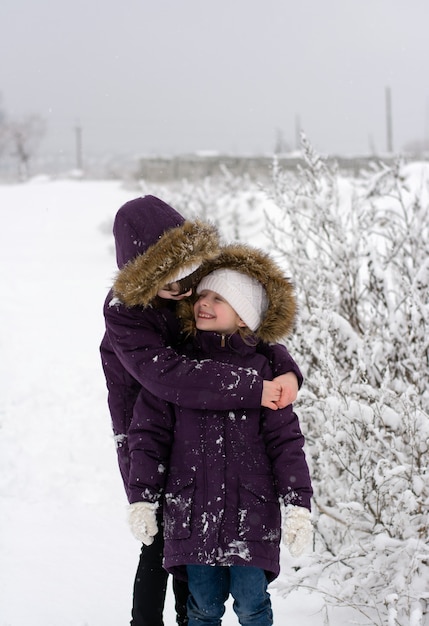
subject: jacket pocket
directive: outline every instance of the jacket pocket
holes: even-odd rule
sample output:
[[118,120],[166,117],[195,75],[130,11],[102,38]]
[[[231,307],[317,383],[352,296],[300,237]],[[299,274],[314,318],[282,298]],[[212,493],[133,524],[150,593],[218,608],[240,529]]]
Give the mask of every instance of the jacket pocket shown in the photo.
[[240,538],[249,541],[269,541],[278,542],[280,538],[280,527],[281,523],[279,502],[274,488],[272,475],[254,475],[243,477],[240,487],[238,518],[238,530]]
[[195,484],[195,475],[187,475],[189,476],[175,477],[167,486],[164,503],[164,533],[165,539],[184,539],[189,537],[191,533],[191,528],[192,506],[194,498]]

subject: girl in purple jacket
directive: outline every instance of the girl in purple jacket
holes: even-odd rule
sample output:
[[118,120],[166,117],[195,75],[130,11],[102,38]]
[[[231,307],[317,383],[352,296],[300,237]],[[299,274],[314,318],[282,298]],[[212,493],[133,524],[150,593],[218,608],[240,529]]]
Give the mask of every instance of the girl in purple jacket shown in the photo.
[[[296,364],[282,345],[260,347],[275,364],[275,373],[284,375],[270,382],[251,370],[209,360],[201,364],[177,353],[181,338],[180,326],[176,314],[177,302],[192,293],[191,288],[200,279],[199,268],[203,262],[216,257],[219,252],[218,234],[212,225],[186,220],[170,206],[154,196],[146,196],[126,203],[117,213],[114,224],[114,232],[119,272],[104,305],[106,330],[100,349],[108,391],[108,400],[117,450],[119,465],[129,503],[140,502],[144,499],[131,471],[133,434],[146,416],[145,398],[150,392],[159,398],[160,411],[169,411],[169,401],[183,408],[195,409],[202,407],[212,410],[243,407],[257,408],[262,404],[274,408],[290,402],[296,397],[297,381],[301,385],[302,377]],[[163,537],[159,534],[143,545],[134,584],[132,626],[163,626],[163,612],[167,575],[162,566]],[[187,624],[186,610],[187,586],[174,581],[178,624]],[[157,523],[162,521],[160,508]]]
[[[234,599],[234,609],[242,625],[267,626],[272,624],[272,611],[267,586],[279,573],[280,535],[293,555],[299,555],[312,538],[310,515],[311,482],[303,448],[304,441],[298,419],[291,406],[277,411],[235,406],[222,410],[181,406],[162,411],[154,398],[147,406],[146,417],[133,435],[133,482],[140,489],[144,502],[135,503],[135,534],[145,541],[158,533],[156,511],[163,498],[164,524],[164,566],[171,574],[188,581],[190,592],[188,603],[189,626],[207,625],[219,626],[227,597],[231,593]],[[189,302],[180,306],[184,326],[194,336],[190,354],[200,362],[210,358],[237,367],[247,367],[264,378],[272,378],[273,372],[269,360],[257,350],[260,340],[277,341],[291,331],[294,319],[295,305],[292,287],[280,270],[266,254],[245,246],[230,246],[204,268],[212,271],[203,278],[196,289],[198,296],[192,310]]]

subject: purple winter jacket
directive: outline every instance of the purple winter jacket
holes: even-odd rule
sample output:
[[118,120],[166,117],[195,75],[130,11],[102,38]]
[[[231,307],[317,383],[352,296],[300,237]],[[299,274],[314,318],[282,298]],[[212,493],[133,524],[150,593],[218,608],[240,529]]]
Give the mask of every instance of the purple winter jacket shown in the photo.
[[[303,448],[304,440],[297,417],[291,406],[276,411],[260,408],[227,407],[222,410],[197,409],[181,406],[161,406],[158,399],[146,394],[141,408],[143,417],[136,430],[130,433],[133,450],[133,481],[146,501],[156,501],[163,491],[164,539],[164,567],[177,577],[186,579],[186,564],[233,565],[251,565],[265,570],[270,582],[279,574],[280,502],[310,508],[311,482]],[[271,378],[273,373],[268,360],[252,346],[247,345],[238,334],[231,335],[223,348],[220,334],[197,331],[193,354],[200,360],[208,357],[237,366],[244,362],[265,378]]]
[[[263,378],[250,367],[235,367],[209,359],[202,363],[179,354],[177,350],[181,340],[181,333],[176,314],[176,302],[168,300],[155,304],[157,290],[173,280],[177,272],[213,258],[218,252],[217,236],[213,228],[207,225],[186,220],[170,206],[154,196],[146,196],[126,203],[117,213],[114,224],[116,253],[119,270],[113,289],[108,293],[103,309],[106,329],[100,348],[102,363],[108,391],[108,401],[117,449],[119,465],[128,499],[132,502],[143,500],[141,490],[130,475],[130,457],[129,434],[135,430],[133,424],[145,418],[145,399],[148,391],[159,399],[162,411],[169,412],[167,402],[189,409],[223,410],[247,407],[256,409],[260,407]],[[294,371],[301,385],[302,376],[297,365],[283,345],[261,345],[261,349],[274,362],[273,375]]]

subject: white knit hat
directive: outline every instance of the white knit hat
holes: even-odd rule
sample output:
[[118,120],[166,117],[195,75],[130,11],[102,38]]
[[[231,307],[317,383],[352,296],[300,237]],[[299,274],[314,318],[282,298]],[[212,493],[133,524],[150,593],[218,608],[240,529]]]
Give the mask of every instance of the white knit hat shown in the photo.
[[179,282],[193,273],[200,267],[200,263],[194,263],[184,268],[178,270],[174,276],[170,279],[169,283]]
[[211,290],[217,293],[225,299],[232,307],[250,330],[255,331],[259,326],[268,307],[268,299],[265,289],[261,283],[248,275],[235,270],[223,268],[214,271],[202,279],[196,289],[198,294],[205,290]]

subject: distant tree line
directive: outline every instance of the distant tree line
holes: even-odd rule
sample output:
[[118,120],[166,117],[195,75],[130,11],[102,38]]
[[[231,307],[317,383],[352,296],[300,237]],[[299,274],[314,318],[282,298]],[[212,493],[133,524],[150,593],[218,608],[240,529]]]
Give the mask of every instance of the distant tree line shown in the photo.
[[30,175],[30,164],[35,154],[46,131],[46,124],[44,120],[40,115],[31,113],[24,116],[15,118],[8,115],[0,97],[0,168],[6,159],[13,158],[16,162],[18,178],[25,181]]

